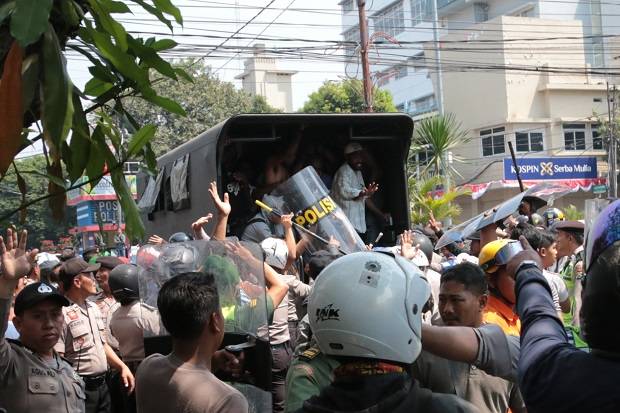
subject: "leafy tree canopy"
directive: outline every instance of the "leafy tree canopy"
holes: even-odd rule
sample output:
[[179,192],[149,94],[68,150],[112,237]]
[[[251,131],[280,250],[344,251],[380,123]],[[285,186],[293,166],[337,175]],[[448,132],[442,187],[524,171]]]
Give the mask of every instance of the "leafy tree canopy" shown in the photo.
[[[67,191],[84,174],[95,185],[105,173],[110,173],[112,182],[125,215],[129,235],[141,237],[144,233],[144,227],[122,172],[123,163],[129,159],[140,160],[154,174],[156,165],[155,156],[149,143],[156,131],[155,126],[138,124],[124,108],[124,99],[133,96],[177,115],[186,115],[183,107],[173,100],[158,93],[153,86],[159,78],[192,80],[190,75],[161,58],[160,53],[174,48],[177,44],[172,39],[140,38],[128,33],[113,16],[133,13],[129,5],[136,10],[141,8],[173,30],[173,22],[183,25],[181,13],[169,0],[129,0],[125,2],[113,0],[7,0],[0,5],[0,146],[0,185],[17,154],[37,140],[44,140],[45,167],[40,171],[48,178],[47,194],[31,200],[24,195],[19,208],[24,209],[47,198],[54,219],[63,220]],[[74,85],[67,71],[68,55],[85,57],[90,65],[88,69],[92,77],[81,91]],[[0,223],[14,216],[15,209],[0,212]],[[130,136],[123,136],[118,125],[120,121]],[[27,190],[27,186],[19,185],[20,191]],[[38,133],[35,138],[30,138],[31,132]]]
[[188,116],[182,116],[172,113],[165,113],[142,99],[132,98],[128,99],[124,105],[125,109],[129,112],[138,123],[157,125],[157,131],[152,142],[153,148],[157,156],[163,154],[198,135],[213,126],[229,117],[241,113],[271,113],[279,111],[270,106],[262,96],[251,96],[247,93],[236,89],[232,83],[220,80],[212,74],[210,68],[201,61],[187,59],[174,64],[173,67],[183,70],[192,76],[193,82],[168,79],[156,83],[153,87],[157,94],[171,98],[180,103]]
[[[315,92],[309,95],[309,99],[300,111],[304,113],[360,113],[365,111],[365,107],[363,95],[363,86],[361,81],[356,79],[349,79],[339,82],[327,81]],[[377,88],[373,89],[373,112],[397,112],[391,95],[389,91]]]

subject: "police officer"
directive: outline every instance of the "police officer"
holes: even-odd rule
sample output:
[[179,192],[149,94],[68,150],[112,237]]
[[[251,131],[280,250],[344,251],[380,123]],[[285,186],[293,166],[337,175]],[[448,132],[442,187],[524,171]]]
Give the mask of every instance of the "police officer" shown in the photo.
[[0,383],[0,409],[9,412],[42,412],[63,413],[84,412],[85,404],[84,383],[68,363],[53,350],[62,329],[62,307],[70,304],[50,283],[40,282],[31,284],[23,289],[16,298],[14,323],[20,334],[20,341],[9,341],[4,338],[13,294],[19,279],[29,272],[36,251],[28,256],[24,251],[26,243],[26,231],[23,231],[18,245],[16,233],[8,229],[6,242],[0,237],[1,268],[0,273]]
[[118,357],[110,346],[105,341],[105,327],[97,305],[86,299],[97,293],[96,282],[93,273],[99,269],[100,264],[90,265],[78,256],[65,262],[60,270],[60,277],[63,284],[65,295],[70,300],[70,306],[63,308],[64,321],[61,336],[55,348],[69,360],[85,382],[86,388],[86,412],[110,412],[110,395],[105,379],[109,364],[120,372],[123,385],[128,392],[133,392],[134,378],[130,370]]
[[[163,333],[159,313],[157,309],[140,301],[139,296],[139,267],[129,264],[122,264],[115,267],[109,274],[108,282],[110,291],[120,306],[110,317],[109,321],[112,334],[118,338],[119,349],[122,360],[131,370],[135,374],[140,363],[145,358],[144,341],[144,336],[157,336]],[[136,412],[135,393],[128,396],[123,398],[124,411],[129,412]]]
[[162,334],[162,328],[159,314],[157,309],[142,302],[139,295],[139,268],[131,264],[121,264],[110,272],[109,285],[112,293],[121,306],[112,316],[110,322],[111,331],[119,339],[119,348],[122,360],[134,373],[145,356],[143,336],[156,336]]
[[582,290],[581,281],[584,275],[583,264],[584,250],[583,246],[584,234],[584,224],[578,221],[559,221],[552,228],[557,231],[556,244],[558,258],[568,257],[559,272],[563,279],[569,292],[569,296],[571,300],[571,311],[563,316],[564,325],[575,327],[577,332],[579,327],[579,312],[581,305],[581,292]]
[[104,322],[106,333],[106,342],[116,351],[118,351],[118,342],[114,336],[110,332],[109,326],[111,317],[114,312],[120,305],[112,294],[108,282],[110,272],[117,266],[124,263],[119,258],[111,256],[103,256],[97,258],[96,261],[100,266],[96,273],[96,279],[101,290],[93,299],[99,308]]
[[326,268],[316,282],[309,299],[308,308],[311,326],[318,345],[325,355],[336,358],[341,364],[334,371],[334,381],[317,395],[304,402],[300,412],[372,411],[377,412],[471,412],[478,411],[475,406],[453,395],[433,393],[421,387],[407,372],[407,368],[419,355],[421,348],[421,311],[430,294],[430,289],[421,276],[421,272],[410,262],[400,256],[392,257],[381,253],[367,252],[357,252],[338,259]]

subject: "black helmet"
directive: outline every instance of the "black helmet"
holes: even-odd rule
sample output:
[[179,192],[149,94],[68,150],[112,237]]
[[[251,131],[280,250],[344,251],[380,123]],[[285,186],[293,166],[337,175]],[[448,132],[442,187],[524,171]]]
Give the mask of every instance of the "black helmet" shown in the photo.
[[118,301],[122,304],[128,302],[139,299],[139,275],[140,269],[136,265],[130,264],[120,264],[113,269],[110,273],[108,283],[113,296]]
[[168,240],[169,243],[174,243],[191,241],[192,240],[190,236],[183,232],[178,232],[171,235]]
[[412,234],[412,240],[414,246],[419,245],[419,249],[427,258],[430,264],[432,260],[433,252],[434,248],[432,243],[428,236],[427,236],[421,232],[414,230]]
[[620,329],[618,325],[617,309],[620,303],[620,200],[616,200],[604,209],[599,215],[586,236],[584,268],[587,272],[582,297],[582,306],[580,314],[581,324],[581,330],[585,339],[593,352],[612,353],[617,357],[620,352]]

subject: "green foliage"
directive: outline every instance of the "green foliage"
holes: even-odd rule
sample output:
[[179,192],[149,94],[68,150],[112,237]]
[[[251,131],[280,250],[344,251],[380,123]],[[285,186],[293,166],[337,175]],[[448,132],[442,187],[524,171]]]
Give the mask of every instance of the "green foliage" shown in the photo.
[[471,195],[470,191],[461,189],[457,190],[453,188],[447,191],[443,190],[441,196],[433,196],[436,189],[442,182],[441,176],[433,176],[420,179],[416,177],[410,177],[408,181],[408,186],[410,201],[410,206],[411,220],[413,224],[426,224],[429,220],[431,211],[436,220],[440,221],[449,218],[454,218],[460,215],[461,208],[451,203],[460,196]]
[[[363,86],[361,81],[356,79],[349,79],[339,82],[326,81],[317,91],[310,94],[309,99],[304,105],[300,112],[307,113],[360,113],[365,111],[365,107],[363,95]],[[390,93],[386,90],[374,88],[373,93],[373,112],[397,112]]]
[[[13,168],[10,168],[0,186],[0,211],[8,211],[17,209],[22,202],[20,193],[27,193],[24,200],[28,201],[47,191],[48,179],[45,173],[46,167],[45,157],[41,155],[14,161],[20,173],[19,178],[23,181],[18,184],[18,176]],[[29,207],[23,224],[19,224],[20,218],[19,213],[14,214],[0,224],[4,228],[11,224],[29,230],[29,247],[39,248],[41,241],[46,239],[57,241],[59,237],[68,235],[69,228],[75,225],[75,213],[73,208],[68,208],[68,213],[62,221],[56,223],[52,218],[52,214],[46,203],[40,202]],[[20,189],[20,184],[26,187]]]
[[458,171],[453,167],[451,162],[449,162],[449,157],[456,162],[460,162],[460,158],[456,152],[457,147],[470,141],[468,133],[462,129],[460,124],[452,114],[442,116],[435,116],[428,118],[422,120],[416,124],[412,146],[414,156],[416,151],[427,150],[430,155],[423,170],[423,174],[440,175],[442,174],[459,175]]
[[584,212],[577,209],[578,208],[574,205],[570,204],[565,210],[564,208],[565,219],[569,221],[574,221],[583,220],[585,216]]
[[242,91],[237,90],[232,83],[221,81],[210,72],[210,68],[194,60],[183,60],[172,66],[176,70],[182,70],[191,74],[193,81],[189,82],[183,79],[176,81],[170,79],[159,82],[153,86],[157,94],[166,95],[179,103],[188,116],[182,117],[172,113],[164,113],[140,99],[131,98],[124,103],[124,107],[138,124],[157,124],[157,132],[152,142],[155,153],[158,156],[197,136],[204,131],[229,117],[241,113],[272,113],[278,111],[268,105],[264,98],[260,96],[253,97]]
[[[17,154],[37,140],[43,140],[45,145],[45,163],[38,171],[46,177],[47,184],[35,191],[22,181],[21,162],[16,163],[15,180],[22,195],[17,207],[2,209],[0,220],[14,219],[16,209],[38,208],[37,201],[48,199],[52,216],[62,220],[66,202],[65,191],[85,173],[94,185],[108,169],[126,217],[128,235],[132,238],[143,236],[143,227],[134,202],[129,194],[121,172],[122,164],[129,159],[143,161],[145,167],[153,172],[155,156],[149,142],[155,135],[155,127],[136,122],[124,108],[123,101],[129,98],[140,100],[151,109],[155,106],[178,115],[186,115],[184,107],[156,89],[157,79],[169,79],[169,86],[179,78],[192,79],[184,70],[174,68],[157,53],[175,47],[177,43],[169,39],[139,38],[129,34],[113,15],[133,13],[126,3],[133,3],[159,19],[172,30],[172,19],[179,24],[183,23],[179,9],[169,0],[129,0],[125,2],[110,0],[9,0],[0,5],[0,69],[3,79],[12,79],[12,87],[0,87],[0,102],[12,102],[12,110],[0,110],[0,125],[9,125],[0,134],[0,146],[6,151],[0,158],[0,184],[10,178],[5,174]],[[92,76],[82,92],[74,86],[67,71],[65,54],[67,50],[81,54],[90,62],[89,72]],[[43,127],[37,137],[29,140],[22,130],[36,123]],[[14,121],[23,112],[23,123]],[[21,86],[21,99],[14,98]],[[38,198],[31,199],[30,194],[37,194]]]

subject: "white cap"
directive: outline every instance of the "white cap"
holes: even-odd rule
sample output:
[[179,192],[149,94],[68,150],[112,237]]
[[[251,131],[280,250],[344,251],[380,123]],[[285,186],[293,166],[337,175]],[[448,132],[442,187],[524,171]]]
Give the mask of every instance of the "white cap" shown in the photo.
[[285,268],[288,258],[288,249],[284,240],[277,238],[267,238],[261,242],[261,246],[265,255],[265,262],[273,268],[281,270]]
[[344,151],[344,155],[348,155],[357,152],[364,150],[360,143],[354,142],[350,142],[345,146]]
[[38,253],[36,257],[37,265],[41,265],[43,262],[50,261],[59,263],[60,262],[56,255],[54,254],[49,253],[45,252],[40,252],[42,253]]

